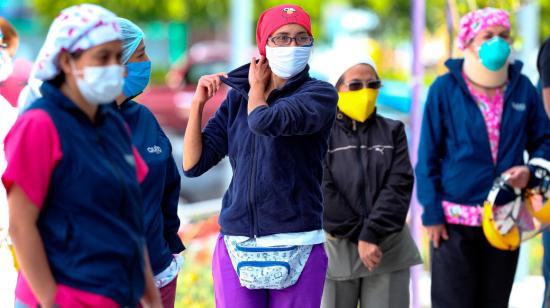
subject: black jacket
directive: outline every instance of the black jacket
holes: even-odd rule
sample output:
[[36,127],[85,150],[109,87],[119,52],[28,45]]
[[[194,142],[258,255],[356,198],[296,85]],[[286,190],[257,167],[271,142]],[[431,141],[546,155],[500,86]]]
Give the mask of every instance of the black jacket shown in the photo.
[[414,179],[412,168],[408,153],[407,141],[403,123],[380,116],[374,113],[364,123],[356,122],[339,112],[329,142],[329,150],[324,163],[323,189],[324,203],[324,229],[334,236],[347,238],[355,242],[361,240],[377,244],[389,235],[399,231],[403,228],[409,207]]

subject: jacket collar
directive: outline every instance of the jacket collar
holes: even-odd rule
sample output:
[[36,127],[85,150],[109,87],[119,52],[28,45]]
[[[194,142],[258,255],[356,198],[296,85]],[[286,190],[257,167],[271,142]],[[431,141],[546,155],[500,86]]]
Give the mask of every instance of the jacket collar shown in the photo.
[[[228,73],[228,78],[221,77],[221,81],[239,92],[243,97],[248,98],[248,93],[250,89],[248,78],[250,64],[248,63]],[[290,92],[294,90],[304,83],[305,81],[309,79],[309,65],[307,65],[305,69],[301,72],[295,76],[289,79],[281,89],[275,89],[272,93],[276,91],[285,92]]]
[[[42,83],[40,87],[40,91],[43,97],[57,106],[66,111],[76,116],[76,117],[83,118],[89,121],[88,117],[80,108],[57,87],[51,83],[51,82],[47,81]],[[109,111],[108,105],[99,105],[96,113],[95,120],[96,125],[101,123],[101,122]]]
[[[463,91],[469,95],[469,91],[465,81],[462,75],[464,59],[448,59],[445,63],[451,75],[460,86]],[[512,63],[510,63],[508,70],[508,76],[509,81],[506,87],[505,96],[505,100],[507,100],[515,87],[516,87],[520,79],[521,75],[521,70],[523,66],[523,62],[516,60]]]
[[137,103],[133,100],[137,95],[136,96],[128,97],[119,105],[118,105],[116,101],[111,104],[112,107],[116,110],[120,110],[122,111],[130,109],[130,108],[136,104]]
[[351,132],[356,131],[362,132],[368,129],[372,124],[377,116],[377,108],[375,108],[374,112],[363,122],[356,121],[352,119],[343,113],[338,109],[336,116],[336,123],[346,130],[347,132]]

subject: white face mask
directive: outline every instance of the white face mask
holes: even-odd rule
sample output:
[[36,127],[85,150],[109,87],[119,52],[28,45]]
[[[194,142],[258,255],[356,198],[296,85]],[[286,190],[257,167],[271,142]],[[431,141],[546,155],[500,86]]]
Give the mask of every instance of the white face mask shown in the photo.
[[268,59],[269,65],[273,73],[279,77],[285,79],[291,78],[301,72],[307,65],[311,54],[312,48],[311,46],[305,47],[274,47],[266,46],[266,58]]
[[[84,98],[89,104],[96,105],[107,104],[111,103],[122,93],[124,68],[120,65],[114,65],[94,67],[85,67],[81,70],[77,70],[73,62],[71,64],[78,88]],[[82,75],[84,77],[79,77],[78,75]]]
[[6,50],[0,50],[0,82],[2,82],[8,79],[8,77],[12,74],[13,70],[13,63],[12,58],[11,58]]

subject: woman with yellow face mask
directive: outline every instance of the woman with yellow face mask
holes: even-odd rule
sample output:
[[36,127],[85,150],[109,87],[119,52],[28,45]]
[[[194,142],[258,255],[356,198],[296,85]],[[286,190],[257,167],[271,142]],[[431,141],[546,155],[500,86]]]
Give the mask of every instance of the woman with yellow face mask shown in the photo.
[[372,60],[364,55],[356,57],[346,56],[346,63],[340,67],[342,71],[333,81],[339,93],[338,112],[329,143],[329,150],[325,159],[323,181],[324,213],[324,229],[327,235],[325,247],[330,260],[323,293],[322,308],[356,308],[359,301],[361,307],[409,307],[409,267],[421,263],[419,252],[405,224],[414,180],[408,153],[407,141],[403,123],[380,116],[376,112],[376,101],[381,83]]

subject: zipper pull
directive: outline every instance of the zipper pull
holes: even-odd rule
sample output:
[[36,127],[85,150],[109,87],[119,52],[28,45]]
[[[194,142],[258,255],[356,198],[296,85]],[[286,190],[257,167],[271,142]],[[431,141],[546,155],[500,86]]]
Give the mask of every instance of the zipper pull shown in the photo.
[[352,130],[355,131],[357,130],[356,122],[354,119],[352,122]]

